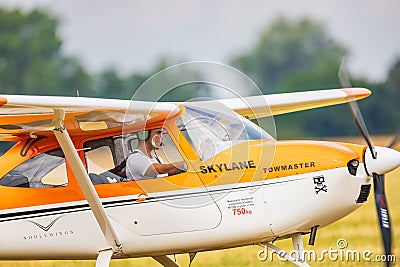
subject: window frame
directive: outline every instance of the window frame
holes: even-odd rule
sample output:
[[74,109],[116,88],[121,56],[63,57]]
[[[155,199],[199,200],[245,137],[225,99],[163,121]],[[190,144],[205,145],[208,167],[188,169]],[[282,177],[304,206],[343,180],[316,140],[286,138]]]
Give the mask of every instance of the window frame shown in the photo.
[[[151,125],[153,126],[146,128],[146,130],[151,130],[161,128],[165,129],[164,130],[171,140],[177,152],[183,161],[185,161],[186,165],[189,166],[192,166],[187,163],[191,160],[186,156],[185,149],[190,149],[189,154],[191,155],[196,154],[186,140],[178,128],[175,124],[177,118],[176,118],[165,121],[164,124]],[[81,140],[79,145],[80,149],[83,153],[82,157],[86,171],[89,175],[89,166],[87,157],[85,153],[89,150],[89,146],[85,145],[89,142],[94,141],[99,141],[102,139],[121,137],[124,135],[132,135],[144,129],[133,129],[125,133],[121,132],[104,135],[85,138]],[[116,162],[115,148],[115,144],[113,141],[113,149],[111,149],[112,154],[114,162],[114,166],[118,166],[118,159]],[[180,141],[184,142],[183,146],[187,148],[182,149],[181,143],[177,141],[177,136],[184,139],[180,139]],[[123,181],[124,177],[119,177],[123,179],[117,182],[127,182]],[[122,153],[124,157],[124,160],[126,160],[125,153]],[[102,144],[93,149],[102,147]],[[194,160],[198,160],[197,154]],[[128,151],[128,146],[124,152]],[[130,140],[129,143],[130,143],[134,140]]]

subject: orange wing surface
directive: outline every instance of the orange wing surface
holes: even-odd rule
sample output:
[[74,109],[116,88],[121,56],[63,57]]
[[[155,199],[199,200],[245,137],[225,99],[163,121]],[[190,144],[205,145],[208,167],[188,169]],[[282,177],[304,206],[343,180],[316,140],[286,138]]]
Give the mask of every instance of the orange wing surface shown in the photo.
[[54,128],[53,115],[55,109],[63,109],[66,113],[65,126],[71,135],[88,135],[124,126],[138,126],[164,120],[169,116],[177,115],[180,111],[178,104],[166,103],[158,103],[138,101],[75,97],[33,96],[11,95],[4,95],[0,97],[0,138],[4,140],[11,137],[15,137],[28,134],[33,135],[47,135],[52,134],[51,130]]

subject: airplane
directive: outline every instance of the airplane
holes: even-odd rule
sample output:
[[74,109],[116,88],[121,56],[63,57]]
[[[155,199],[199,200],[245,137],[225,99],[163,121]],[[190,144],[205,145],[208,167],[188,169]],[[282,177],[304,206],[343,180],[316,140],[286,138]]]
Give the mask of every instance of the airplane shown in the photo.
[[[370,96],[370,90],[363,88],[344,88],[193,102],[154,102],[72,97],[5,95],[0,96],[0,140],[15,143],[0,159],[0,241],[2,245],[0,260],[27,260],[96,259],[96,267],[108,267],[111,259],[151,257],[164,266],[180,266],[168,255],[189,254],[191,263],[196,253],[256,244],[277,252],[282,251],[271,242],[280,239],[292,239],[293,249],[299,252],[305,251],[301,235],[310,234],[309,244],[314,243],[317,230],[335,222],[359,208],[366,202],[373,183],[386,254],[390,254],[390,222],[383,185],[384,174],[400,166],[400,152],[390,148],[373,146],[355,101]],[[322,141],[278,141],[250,120],[332,105],[350,103],[354,117],[367,145]],[[134,152],[143,132],[161,128],[164,135],[163,145],[157,150],[158,156],[166,162],[184,161],[186,166],[183,170],[172,175],[139,180],[127,179],[127,158]],[[308,266],[302,257],[294,259],[282,255],[297,266]]]

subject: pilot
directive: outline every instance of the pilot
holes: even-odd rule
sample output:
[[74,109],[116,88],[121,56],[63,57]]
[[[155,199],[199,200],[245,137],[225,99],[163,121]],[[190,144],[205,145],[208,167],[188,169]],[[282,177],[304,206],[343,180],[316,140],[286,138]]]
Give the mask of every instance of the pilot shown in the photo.
[[127,180],[140,180],[177,174],[185,170],[185,163],[182,161],[171,163],[164,163],[162,159],[154,152],[162,146],[163,138],[163,128],[146,130],[137,133],[139,142],[136,149],[133,152],[127,159],[126,172]]

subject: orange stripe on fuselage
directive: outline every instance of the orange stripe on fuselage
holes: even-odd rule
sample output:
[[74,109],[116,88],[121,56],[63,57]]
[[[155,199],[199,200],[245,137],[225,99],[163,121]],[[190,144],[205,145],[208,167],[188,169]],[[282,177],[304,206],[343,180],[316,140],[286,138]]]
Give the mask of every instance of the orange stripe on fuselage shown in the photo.
[[[305,141],[279,141],[275,143],[275,150],[272,151],[273,147],[269,144],[264,143],[257,141],[247,142],[234,147],[219,154],[214,158],[203,163],[203,168],[197,170],[200,177],[207,186],[212,186],[274,179],[332,169],[346,167],[348,162],[353,159],[358,159],[361,163],[364,146],[329,142]],[[241,168],[240,163],[244,163],[250,161],[257,168]],[[240,166],[233,171],[234,166]]]
[[272,165],[268,167],[264,167],[264,172],[267,173],[267,179],[271,179],[319,171],[345,167],[350,160],[355,159],[362,161],[362,153],[364,146],[345,144],[330,142],[302,141],[286,141],[282,142],[278,142],[274,159]]
[[[201,188],[205,185],[208,187],[221,185],[233,187],[240,183],[282,178],[288,176],[297,175],[332,169],[346,167],[348,162],[352,159],[362,160],[362,152],[365,146],[327,142],[301,141],[280,141],[276,142],[254,141],[249,141],[227,149],[207,161],[190,162],[189,170],[184,173],[164,178],[156,178],[147,180],[96,185],[96,190],[101,198],[124,196],[137,196],[142,194],[164,192],[177,190]],[[0,193],[2,197],[0,204],[0,210],[83,200],[84,197],[69,167],[69,183],[67,187],[49,188],[21,188],[0,186]],[[44,146],[56,145],[56,140],[52,137],[45,140],[40,140],[34,145],[41,151],[47,150]],[[15,157],[14,161],[20,163],[24,160],[19,154],[21,148],[17,146],[11,151],[12,155],[8,154],[7,159]],[[2,158],[0,162],[10,169],[1,171],[3,176],[16,165],[5,162],[6,158]],[[205,168],[207,172],[201,173]]]

